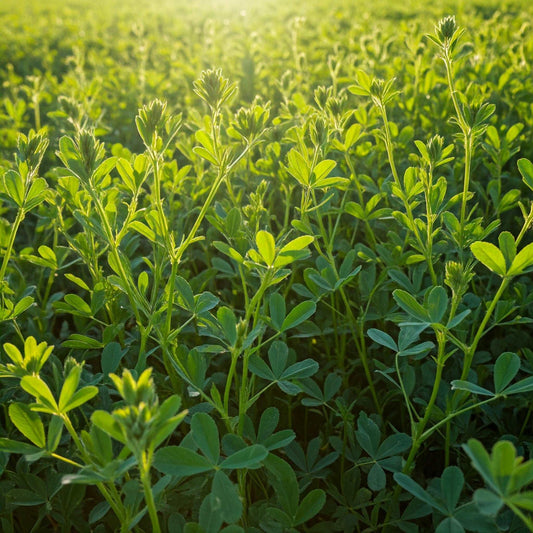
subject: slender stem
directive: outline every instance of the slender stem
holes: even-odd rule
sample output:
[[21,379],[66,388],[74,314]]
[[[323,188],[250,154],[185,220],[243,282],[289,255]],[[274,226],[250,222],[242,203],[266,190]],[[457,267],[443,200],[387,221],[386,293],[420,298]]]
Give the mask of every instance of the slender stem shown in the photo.
[[438,422],[436,423],[423,433],[420,437],[422,440],[426,440],[432,434],[443,425],[448,423],[454,418],[471,410],[493,401],[501,396],[496,395],[485,400],[481,401],[449,414]]
[[[239,395],[239,417],[238,430],[240,436],[244,429],[244,418],[246,414],[250,393],[248,389],[248,364],[252,351],[247,349],[243,355],[242,382],[241,380]],[[264,293],[270,284],[273,275],[273,271],[269,269],[266,273],[258,290],[252,299],[248,308],[243,323],[248,324],[252,316],[254,328],[257,322]]]
[[472,343],[468,348],[465,354],[465,357],[463,365],[463,369],[460,380],[466,380],[468,376],[477,347],[485,331],[487,325],[497,304],[510,281],[510,278],[504,277],[494,297],[489,306],[479,327]]
[[[414,425],[412,431],[412,443],[410,452],[402,470],[403,473],[409,474],[413,467],[419,448],[431,433],[423,432],[431,416],[437,397],[442,377],[442,372],[444,367],[446,338],[443,331],[435,331],[437,336],[438,348],[437,361],[437,368],[431,395],[425,410],[424,416],[421,421]],[[397,485],[393,493],[384,522],[384,531],[388,530],[389,518],[393,509],[397,504],[401,486]],[[436,426],[432,426],[431,430],[434,431]]]
[[14,243],[17,232],[19,227],[21,223],[25,217],[25,210],[22,206],[18,211],[14,222],[12,227],[4,256],[0,270],[0,282],[3,281],[9,260],[12,253]]
[[141,482],[142,482],[144,495],[150,518],[153,532],[156,533],[161,533],[161,529],[158,517],[152,489],[151,485],[150,474],[151,455],[150,451],[146,451],[142,454],[141,461],[139,462]]
[[78,468],[83,468],[83,465],[80,464],[68,458],[67,458],[55,453],[51,453],[50,455],[54,458],[62,461]]
[[415,420],[413,414],[414,410],[404,385],[403,378],[402,378],[399,366],[399,356],[396,352],[395,359],[395,363],[396,371],[398,378],[400,386],[408,412],[412,430],[415,424]]
[[470,131],[465,131],[464,134],[465,166],[462,198],[460,218],[460,242],[461,246],[464,246],[463,238],[466,220],[466,209],[468,197],[471,168],[471,163],[473,148],[473,139]]
[[380,109],[384,126],[385,138],[385,144],[389,162],[391,169],[392,174],[395,182],[398,187],[403,190],[396,167],[395,162],[392,142],[389,124],[385,105],[381,104],[379,107]]
[[100,200],[96,193],[93,189],[89,188],[88,191],[92,198],[107,235],[111,253],[115,263],[119,270],[118,274],[123,283],[129,299],[138,324],[142,324],[142,320],[137,303],[139,300],[136,296],[136,289],[133,285],[130,276],[128,276],[124,268],[118,249],[114,235]]
[[426,210],[426,226],[427,230],[426,235],[426,241],[425,250],[426,260],[432,281],[433,285],[438,285],[437,277],[433,265],[432,251],[433,249],[433,229],[434,217],[431,204],[431,191],[433,187],[433,168],[431,164],[430,165],[427,172],[427,179],[423,180],[425,192]]
[[[382,415],[383,408],[376,391],[369,364],[367,353],[363,346],[359,346],[359,354],[369,388],[376,408],[379,414]],[[355,344],[358,346],[359,342],[354,325],[358,322],[354,315],[344,289],[341,287],[339,290],[340,294],[345,306],[346,312],[350,321],[350,327]]]
[[454,85],[453,74],[453,67],[451,58],[449,54],[449,50],[446,48],[444,52],[443,60],[445,64],[447,76],[447,80],[452,100],[459,124],[462,130],[465,131],[467,127],[463,114],[458,102]]
[[232,349],[230,353],[231,359],[230,369],[229,369],[224,392],[224,410],[226,414],[226,417],[229,417],[229,401],[231,386],[234,376],[238,359],[239,352],[235,353]]

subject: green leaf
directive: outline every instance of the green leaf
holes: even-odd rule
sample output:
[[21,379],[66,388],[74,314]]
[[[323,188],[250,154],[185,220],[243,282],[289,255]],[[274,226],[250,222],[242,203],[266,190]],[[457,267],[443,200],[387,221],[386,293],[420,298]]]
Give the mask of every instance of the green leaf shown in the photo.
[[204,455],[209,459],[212,464],[217,464],[220,456],[219,432],[215,422],[212,417],[205,413],[198,412],[194,414],[191,420],[191,429],[193,438],[195,442]]
[[103,343],[93,338],[89,337],[85,335],[72,333],[67,340],[62,343],[63,347],[83,349],[93,350],[103,348]]
[[517,249],[515,240],[512,234],[507,231],[505,231],[499,234],[499,247],[502,252],[506,262],[506,271],[510,268],[512,263],[515,258]]
[[289,152],[287,156],[288,166],[287,170],[301,185],[306,186],[309,184],[310,170],[307,162],[301,154],[293,147]]
[[154,435],[152,442],[155,447],[159,446],[165,439],[171,435],[176,428],[183,420],[187,416],[187,411],[185,410],[180,413],[176,414],[181,404],[181,400],[177,395],[173,395],[163,402],[158,411],[158,418],[160,422],[157,431]]
[[65,413],[84,404],[93,398],[97,395],[99,391],[96,386],[86,386],[74,393],[61,411]]
[[392,350],[396,352],[398,351],[398,347],[396,343],[391,336],[384,332],[374,328],[372,328],[367,331],[368,336],[375,342]]
[[57,262],[57,258],[55,253],[52,249],[45,245],[41,245],[38,249],[39,254],[40,254],[42,259],[46,262],[47,266],[53,270],[56,270],[58,265]]
[[516,494],[508,498],[507,498],[506,502],[508,502],[527,510],[533,512],[533,491],[526,491],[519,494]]
[[446,517],[437,527],[434,533],[464,533],[465,529],[457,519],[453,517]]
[[275,340],[272,344],[269,349],[268,353],[268,357],[271,368],[274,375],[276,379],[279,379],[286,367],[288,356],[288,347],[285,342],[279,340]]
[[91,420],[93,424],[113,438],[121,443],[125,444],[125,439],[124,432],[122,428],[119,423],[115,420],[111,414],[105,411],[101,410],[96,410],[91,416]]
[[514,384],[509,387],[504,391],[506,395],[515,394],[519,394],[533,391],[533,376],[524,379]]
[[440,323],[445,314],[447,309],[448,303],[448,298],[445,289],[441,286],[436,286],[431,289],[427,297],[427,309],[431,322],[436,323]]
[[18,454],[29,455],[36,454],[42,451],[41,449],[32,445],[26,443],[13,440],[5,438],[0,438],[0,452],[7,453],[14,453]]
[[375,458],[381,438],[381,433],[379,428],[376,423],[363,412],[361,412],[358,418],[358,428],[355,433],[358,443],[371,458]]
[[181,477],[194,475],[212,470],[215,466],[206,459],[206,458],[187,448],[179,446],[170,446],[159,449],[155,454],[154,459],[154,467],[164,474]]
[[524,247],[516,256],[508,272],[508,275],[513,275],[513,276],[521,274],[525,270],[533,265],[533,242]]
[[283,332],[289,329],[293,328],[297,326],[306,320],[315,313],[316,309],[316,305],[314,301],[307,300],[299,304],[291,310],[283,322],[282,327],[280,331]]
[[412,439],[404,433],[396,433],[388,437],[380,444],[375,456],[374,458],[378,460],[400,454],[407,450],[411,447]]
[[336,167],[337,163],[333,160],[323,160],[316,165],[313,170],[315,177],[314,181],[317,182],[324,178],[326,178],[332,170]]
[[290,429],[286,429],[275,433],[263,441],[259,442],[269,451],[275,450],[281,448],[283,448],[292,442],[296,437],[294,431]]
[[224,335],[228,342],[230,346],[235,346],[237,339],[237,323],[236,318],[234,312],[230,308],[223,306],[218,309],[217,314],[217,318],[222,328]]
[[326,501],[326,496],[323,490],[319,489],[314,489],[307,494],[299,505],[297,512],[294,518],[294,526],[301,525],[315,517],[322,509]]
[[81,375],[82,369],[81,365],[74,365],[71,369],[68,375],[65,379],[62,387],[59,399],[59,408],[62,413],[64,408],[70,400],[76,390],[78,386]]
[[274,381],[278,378],[273,373],[269,366],[256,354],[252,354],[249,360],[249,368],[252,373],[260,377],[269,381]]
[[[216,248],[223,253],[240,264],[243,264],[244,260],[243,256],[236,250],[230,246],[226,243],[218,241],[215,241],[213,244],[215,248]],[[253,251],[255,250],[251,250],[251,252]]]
[[290,366],[284,371],[279,378],[283,380],[296,379],[301,379],[309,377],[313,375],[318,371],[319,367],[318,363],[311,359],[306,359]]
[[24,200],[24,184],[21,176],[17,173],[9,169],[4,176],[4,186],[6,191],[8,195],[15,203],[18,207],[22,207]]
[[356,123],[349,127],[345,134],[345,140],[344,144],[347,151],[361,136],[362,130],[362,125]]
[[118,158],[116,162],[116,168],[119,174],[124,182],[126,186],[130,191],[130,192],[135,193],[136,189],[136,183],[134,177],[134,172],[132,167],[128,160],[124,158]]
[[492,473],[491,460],[489,455],[482,444],[482,443],[475,439],[469,439],[466,445],[462,446],[470,458],[474,467],[482,476],[484,480],[489,486],[495,490],[498,490],[498,486],[494,478]]
[[13,319],[19,316],[26,310],[33,305],[34,299],[30,296],[26,296],[19,300],[16,304],[13,309],[9,317],[9,318]]
[[446,509],[436,500],[417,483],[408,476],[402,473],[395,473],[394,476],[395,481],[403,488],[409,492],[418,499],[436,509],[442,513],[446,515],[447,513]]
[[497,393],[502,392],[517,374],[520,368],[520,358],[515,353],[509,352],[505,352],[499,356],[494,366],[494,371],[493,375],[495,391]]
[[215,474],[212,485],[212,496],[219,501],[218,502],[224,522],[229,523],[237,522],[240,518],[243,510],[243,506],[239,496],[239,493],[235,485],[231,482],[229,478],[223,471],[219,470]]
[[532,191],[533,189],[533,163],[529,160],[525,158],[518,159],[517,165],[523,181]]
[[41,505],[47,503],[47,499],[45,495],[41,495],[34,492],[30,490],[24,489],[13,489],[9,491],[10,500],[12,498],[13,503],[20,506],[32,506]]
[[43,202],[46,198],[47,184],[46,179],[39,177],[35,178],[28,191],[26,197],[24,206],[27,211],[31,210]]
[[480,386],[473,383],[461,380],[454,380],[451,382],[452,390],[461,390],[469,392],[480,395],[490,396],[494,396],[494,393]]
[[273,236],[268,232],[261,229],[256,235],[256,243],[259,253],[264,261],[268,266],[272,266],[274,264],[275,256],[275,241]]
[[60,444],[63,428],[63,419],[58,416],[52,416],[48,427],[47,440],[47,450],[50,452],[54,452]]
[[261,416],[257,433],[257,441],[260,443],[272,435],[276,428],[278,424],[279,420],[279,410],[276,408],[271,406],[266,409]]
[[477,489],[474,494],[474,501],[482,514],[490,516],[496,516],[505,503],[502,500],[498,495],[493,492],[486,489]]
[[20,384],[25,391],[34,396],[37,400],[56,412],[60,412],[58,406],[47,384],[38,376],[24,376],[21,380]]
[[228,526],[227,526],[220,531],[220,533],[245,533],[245,530],[240,526],[233,524]]
[[264,446],[256,444],[245,448],[234,453],[225,459],[219,466],[223,469],[256,469],[260,467],[262,461],[268,456],[268,451]]
[[491,470],[494,477],[501,492],[502,491],[507,492],[509,476],[512,476],[516,463],[516,451],[513,444],[507,440],[500,440],[493,447],[491,460],[492,466]]
[[298,509],[299,491],[297,479],[293,469],[286,461],[270,453],[264,461],[264,465],[269,475],[270,481],[277,499],[280,505],[287,514],[292,517],[297,513]]
[[65,277],[77,285],[85,290],[90,291],[90,288],[85,281],[78,277],[72,274],[66,272]]
[[286,314],[286,309],[285,300],[282,295],[276,292],[271,295],[269,303],[270,312],[270,316],[272,323],[273,327],[277,330],[281,330],[283,322],[285,318]]
[[428,315],[428,312],[416,301],[414,297],[407,292],[401,289],[397,289],[393,292],[393,296],[398,305],[406,312],[418,320],[422,322],[432,322]]
[[130,228],[142,235],[152,242],[156,242],[157,238],[156,237],[156,233],[152,229],[142,222],[137,220],[135,220],[129,223],[128,228]]
[[9,416],[12,422],[23,435],[34,444],[40,448],[44,448],[46,445],[45,433],[43,424],[39,415],[31,410],[26,404],[18,403],[9,404]]
[[102,501],[95,505],[91,510],[89,514],[88,519],[89,524],[93,524],[97,522],[103,518],[111,508],[107,501]]
[[275,261],[274,265],[276,268],[280,268],[290,264],[295,261],[308,257],[311,253],[305,248],[314,241],[314,237],[306,235],[296,238],[281,248]]
[[117,342],[109,342],[104,348],[101,355],[101,365],[102,371],[105,375],[109,375],[117,370],[119,365],[122,358],[125,354],[125,350],[122,350],[121,345]]
[[490,270],[501,276],[505,276],[507,271],[505,259],[501,251],[494,245],[490,243],[478,241],[473,243],[470,248],[475,258]]
[[368,474],[367,483],[368,481],[368,486],[371,490],[376,491],[382,490],[386,484],[386,477],[385,473],[383,469],[379,464],[375,463],[370,470]]
[[[199,528],[198,533],[219,533],[223,522],[221,501],[212,495],[214,494],[208,494],[203,500],[199,510]],[[185,533],[189,533],[188,527]]]
[[441,477],[440,483],[441,487],[441,493],[447,508],[450,513],[453,513],[459,500],[464,484],[464,477],[462,472],[457,466],[450,466],[445,469]]

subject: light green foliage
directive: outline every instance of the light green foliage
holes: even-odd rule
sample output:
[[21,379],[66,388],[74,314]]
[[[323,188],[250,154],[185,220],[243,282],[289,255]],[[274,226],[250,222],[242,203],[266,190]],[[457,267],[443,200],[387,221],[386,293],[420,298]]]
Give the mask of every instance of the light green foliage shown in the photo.
[[533,531],[531,458],[533,271],[533,118],[531,7],[526,0],[428,3],[222,0],[117,2],[6,0],[0,4],[0,333],[0,531],[259,533],[342,531]]

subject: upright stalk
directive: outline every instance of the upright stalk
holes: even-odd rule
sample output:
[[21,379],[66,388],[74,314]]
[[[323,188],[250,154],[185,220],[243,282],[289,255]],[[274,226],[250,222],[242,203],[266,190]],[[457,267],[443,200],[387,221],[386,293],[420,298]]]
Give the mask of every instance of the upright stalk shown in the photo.
[[12,252],[16,235],[19,227],[21,223],[25,217],[25,211],[22,206],[18,211],[15,220],[11,229],[9,238],[6,249],[0,269],[0,283],[3,281]]
[[151,522],[152,530],[153,533],[161,533],[161,529],[158,517],[151,484],[150,474],[150,470],[152,459],[152,454],[150,450],[143,452],[139,462],[140,476],[143,487],[144,496]]

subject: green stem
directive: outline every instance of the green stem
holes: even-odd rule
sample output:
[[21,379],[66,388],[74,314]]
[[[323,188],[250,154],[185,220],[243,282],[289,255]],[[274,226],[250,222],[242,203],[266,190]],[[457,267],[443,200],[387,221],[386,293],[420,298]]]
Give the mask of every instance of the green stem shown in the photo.
[[488,308],[471,345],[465,353],[465,357],[463,365],[463,369],[460,380],[466,380],[468,376],[477,347],[485,331],[487,325],[497,304],[510,281],[510,278],[504,277],[495,295]]
[[411,427],[414,428],[415,420],[413,413],[415,412],[412,406],[408,395],[404,385],[403,379],[401,375],[399,364],[399,356],[396,352],[395,359],[395,365],[398,378],[403,397],[406,405],[410,421]]
[[465,226],[467,219],[466,210],[469,190],[469,186],[471,170],[471,163],[473,148],[473,139],[470,130],[462,132],[464,133],[465,166],[462,198],[460,218],[460,243],[464,248],[464,243],[463,238]]
[[385,138],[385,144],[389,162],[394,180],[397,186],[402,190],[403,190],[396,167],[395,162],[392,142],[389,124],[385,105],[380,104],[379,109],[380,109],[384,126]]
[[231,362],[230,367],[227,378],[224,393],[224,410],[226,414],[226,417],[229,417],[229,400],[231,387],[234,377],[239,354],[232,350],[230,354],[231,356]]
[[493,401],[501,396],[496,395],[485,400],[481,401],[449,414],[444,418],[435,424],[430,428],[423,433],[420,437],[421,440],[425,440],[438,429],[443,425],[448,423],[454,418],[471,410]]
[[450,57],[448,47],[444,51],[443,60],[445,64],[447,76],[447,80],[452,100],[460,128],[465,132],[468,128],[462,112],[459,105],[456,95],[453,78],[453,68],[452,61]]
[[141,482],[142,482],[145,500],[148,510],[151,522],[153,533],[161,533],[161,529],[158,517],[151,484],[150,475],[151,453],[147,451],[142,454],[141,461],[139,462]]
[[[412,443],[410,452],[402,470],[403,473],[408,474],[411,472],[415,460],[420,447],[430,434],[424,433],[425,428],[430,419],[437,397],[441,381],[445,358],[445,350],[446,340],[444,332],[436,331],[438,347],[437,361],[437,368],[431,395],[425,410],[424,416],[421,421],[416,424],[412,427]],[[400,493],[400,486],[396,486],[391,499],[384,522],[384,531],[386,531],[389,523],[389,518],[393,509],[397,504]],[[436,428],[433,425],[431,433]]]
[[19,227],[21,223],[25,217],[25,210],[22,206],[18,211],[14,222],[12,227],[4,256],[0,270],[0,282],[3,281],[9,260],[12,253],[13,248],[16,235]]
[[420,422],[413,427],[413,441],[410,453],[403,469],[403,473],[409,473],[417,453],[421,445],[428,437],[423,433],[426,426],[430,419],[437,397],[442,377],[442,373],[444,368],[446,339],[444,333],[440,331],[436,331],[438,347],[438,352],[436,361],[437,367],[432,390],[430,398],[424,412],[424,416]]
[[431,190],[433,186],[433,170],[432,165],[430,165],[427,174],[427,180],[424,180],[426,211],[426,228],[427,226],[425,253],[426,251],[426,260],[432,281],[433,285],[437,286],[437,277],[433,265],[432,251],[433,249],[433,228],[434,218],[431,203]]
[[[244,418],[246,414],[250,393],[248,389],[248,365],[250,356],[253,352],[248,349],[243,353],[243,362],[242,375],[239,393],[239,417],[238,430],[240,436],[244,429]],[[263,296],[271,281],[273,272],[269,269],[266,273],[258,290],[252,299],[248,308],[243,322],[247,325],[253,316],[253,325],[255,328],[258,318]],[[238,356],[232,356],[236,359]]]

